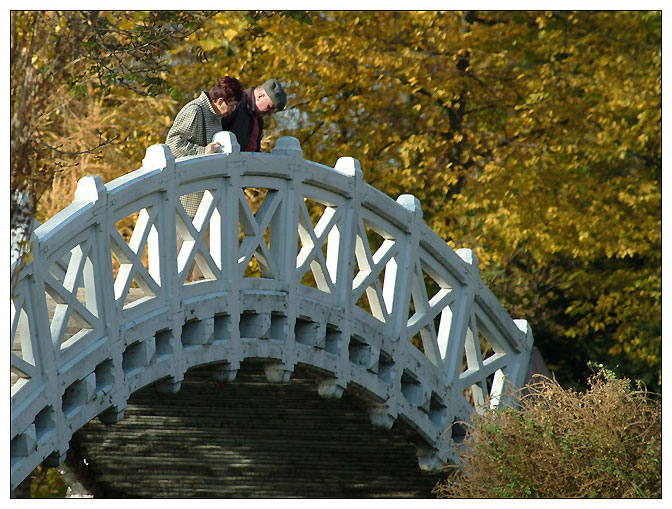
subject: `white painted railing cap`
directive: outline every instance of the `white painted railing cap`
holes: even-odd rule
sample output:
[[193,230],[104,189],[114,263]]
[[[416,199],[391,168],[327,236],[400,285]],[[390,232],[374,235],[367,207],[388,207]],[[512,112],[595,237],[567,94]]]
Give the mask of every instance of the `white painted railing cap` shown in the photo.
[[341,173],[351,176],[354,176],[358,173],[363,175],[360,162],[356,159],[352,157],[340,157],[333,168]]
[[147,148],[145,156],[142,162],[142,166],[148,169],[166,168],[171,162],[174,163],[175,159],[167,144],[156,144]]
[[290,158],[303,159],[303,151],[299,141],[297,138],[289,136],[285,136],[278,139],[274,148],[272,154]]
[[403,194],[398,197],[396,201],[401,205],[408,210],[418,219],[422,219],[423,213],[420,200],[416,197],[410,194]]
[[532,348],[534,341],[532,331],[529,325],[527,320],[521,319],[514,319],[513,321],[517,328],[522,332],[525,337],[526,341],[525,340],[526,346]]
[[221,131],[216,133],[213,137],[213,142],[217,142],[221,144],[220,153],[231,154],[235,154],[240,153],[240,146],[234,133],[229,131]]
[[89,175],[81,178],[78,182],[75,194],[75,201],[82,201],[93,202],[99,199],[101,195],[107,192],[106,188],[101,177],[97,175]]
[[475,253],[471,249],[467,248],[460,248],[455,251],[458,255],[463,260],[468,264],[473,266],[477,266],[477,257]]

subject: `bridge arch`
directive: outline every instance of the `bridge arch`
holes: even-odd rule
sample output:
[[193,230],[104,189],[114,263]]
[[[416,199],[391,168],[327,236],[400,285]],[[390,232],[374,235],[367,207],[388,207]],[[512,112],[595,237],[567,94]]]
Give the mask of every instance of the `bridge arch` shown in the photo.
[[[513,320],[481,280],[476,257],[468,248],[454,251],[423,222],[419,200],[408,194],[393,200],[365,182],[358,160],[342,156],[333,168],[305,160],[297,138],[280,137],[272,153],[242,153],[233,133],[221,132],[214,138],[225,147],[220,154],[175,159],[166,145],[149,146],[141,168],[104,185],[97,175],[80,179],[73,203],[34,231],[32,238],[32,261],[23,268],[12,295],[11,486],[13,490],[41,461],[62,462],[73,434],[95,417],[108,424],[121,420],[130,394],[152,383],[162,392],[177,392],[188,368],[210,364],[214,378],[231,382],[245,359],[264,360],[267,380],[280,383],[287,381],[298,364],[315,372],[318,393],[326,398],[340,398],[345,389],[354,389],[366,404],[372,424],[388,428],[400,418],[423,439],[417,455],[422,469],[434,470],[454,459],[451,445],[462,437],[451,424],[501,402],[505,380],[521,386],[526,375],[534,338],[525,320]],[[202,192],[202,199],[193,219],[185,212],[180,196]],[[195,279],[192,266],[203,275]]]

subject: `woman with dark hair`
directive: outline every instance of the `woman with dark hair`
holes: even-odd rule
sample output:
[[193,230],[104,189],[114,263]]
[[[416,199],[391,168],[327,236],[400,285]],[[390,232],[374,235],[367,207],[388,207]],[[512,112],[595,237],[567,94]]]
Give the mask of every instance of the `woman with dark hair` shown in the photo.
[[179,111],[167,136],[166,143],[175,157],[216,153],[220,148],[218,143],[213,143],[212,139],[215,133],[222,130],[221,120],[232,113],[243,95],[243,88],[238,80],[229,76],[219,78],[209,92],[203,91],[198,98],[188,103]]
[[[214,134],[222,130],[222,119],[233,112],[243,95],[243,88],[238,80],[229,76],[219,78],[209,92],[203,91],[198,98],[188,103],[179,111],[165,141],[176,158],[194,155],[213,154],[219,151],[220,144],[212,141]],[[203,191],[180,196],[180,200],[189,218],[194,218],[203,195]]]
[[229,76],[219,77],[216,83],[211,89],[208,94],[209,98],[216,105],[217,109],[224,112],[221,116],[225,116],[231,113],[235,108],[237,104],[241,99],[244,92],[242,86],[238,80]]

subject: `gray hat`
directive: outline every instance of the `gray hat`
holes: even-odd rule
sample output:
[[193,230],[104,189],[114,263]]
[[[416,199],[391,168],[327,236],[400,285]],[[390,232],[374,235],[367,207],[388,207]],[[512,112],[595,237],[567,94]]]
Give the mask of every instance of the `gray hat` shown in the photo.
[[286,102],[286,93],[281,85],[278,80],[274,79],[269,79],[263,84],[263,88],[268,97],[270,98],[277,111],[281,111],[285,108]]

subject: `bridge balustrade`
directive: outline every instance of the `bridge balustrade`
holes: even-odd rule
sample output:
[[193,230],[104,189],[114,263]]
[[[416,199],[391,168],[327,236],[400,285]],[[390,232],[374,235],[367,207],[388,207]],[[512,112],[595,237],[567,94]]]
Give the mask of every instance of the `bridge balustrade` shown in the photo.
[[[424,223],[419,201],[408,193],[393,200],[365,182],[358,160],[342,156],[333,168],[305,160],[297,138],[280,137],[272,153],[242,153],[233,133],[221,132],[214,138],[223,144],[223,153],[175,159],[166,145],[149,146],[141,167],[105,185],[97,175],[80,179],[73,203],[35,230],[32,239],[32,261],[22,269],[12,295],[11,480],[12,490],[39,464],[62,462],[74,432],[96,417],[110,425],[122,418],[130,394],[152,383],[161,392],[176,392],[190,367],[209,365],[216,380],[232,381],[245,359],[264,359],[266,377],[273,382],[287,382],[297,364],[312,368],[318,392],[325,398],[338,398],[348,389],[362,398],[374,425],[389,428],[400,418],[419,435],[418,457],[421,468],[435,470],[456,458],[453,444],[463,439],[464,429],[458,423],[499,404],[506,398],[505,383],[523,384],[534,339],[525,320],[513,320],[482,281],[474,253],[468,249],[453,250]],[[187,213],[179,197],[195,193],[203,197],[193,218]]]

